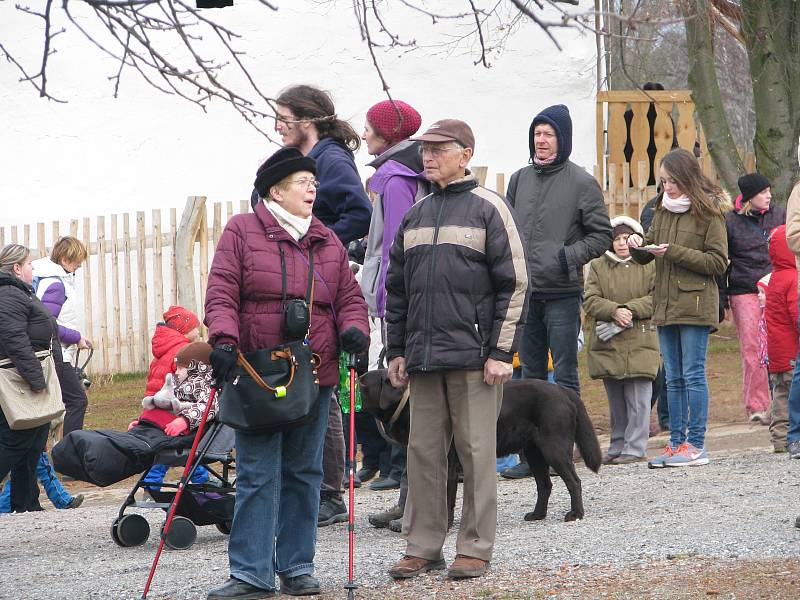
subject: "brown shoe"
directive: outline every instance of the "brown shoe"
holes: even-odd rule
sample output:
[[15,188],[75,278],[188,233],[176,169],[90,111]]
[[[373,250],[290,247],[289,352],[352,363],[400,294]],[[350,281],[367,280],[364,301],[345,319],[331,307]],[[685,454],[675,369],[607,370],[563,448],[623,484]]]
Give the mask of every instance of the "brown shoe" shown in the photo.
[[458,554],[448,571],[447,576],[452,579],[463,578],[468,578],[479,577],[485,574],[489,566],[489,562],[478,558],[472,557],[466,555]]
[[647,457],[641,457],[633,455],[625,454],[621,454],[615,459],[613,464],[617,465],[622,464],[629,464],[641,462],[645,461]]
[[614,464],[616,460],[620,455],[617,455],[605,454],[602,459],[601,462],[602,465],[609,465]]
[[442,570],[446,567],[443,559],[435,560],[430,560],[409,555],[405,555],[402,559],[391,568],[388,572],[390,576],[396,579],[400,579],[411,578],[431,570]]

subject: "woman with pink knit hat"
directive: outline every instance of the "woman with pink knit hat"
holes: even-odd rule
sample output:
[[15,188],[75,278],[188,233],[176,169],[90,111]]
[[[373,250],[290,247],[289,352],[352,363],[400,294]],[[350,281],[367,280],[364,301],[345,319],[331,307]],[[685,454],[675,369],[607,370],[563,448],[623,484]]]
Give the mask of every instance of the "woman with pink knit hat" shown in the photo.
[[[409,140],[420,128],[421,116],[411,105],[399,100],[384,100],[372,106],[368,111],[362,138],[366,144],[368,153],[375,157],[368,165],[377,169],[368,181],[367,188],[375,197],[361,280],[361,285],[376,335],[380,333],[380,343],[371,344],[369,361],[371,368],[378,365],[385,341],[384,317],[386,300],[385,282],[391,245],[404,215],[414,203],[429,193],[429,184],[424,175],[419,143]],[[399,504],[386,511],[369,516],[370,522],[377,527],[388,527],[392,521],[402,517],[406,486],[402,485],[405,466],[405,453],[400,449],[385,448],[382,452],[391,452],[390,466],[385,459],[379,461],[384,464],[380,478],[371,484],[371,489],[382,490],[401,488]],[[359,473],[369,478],[376,470],[366,464]]]

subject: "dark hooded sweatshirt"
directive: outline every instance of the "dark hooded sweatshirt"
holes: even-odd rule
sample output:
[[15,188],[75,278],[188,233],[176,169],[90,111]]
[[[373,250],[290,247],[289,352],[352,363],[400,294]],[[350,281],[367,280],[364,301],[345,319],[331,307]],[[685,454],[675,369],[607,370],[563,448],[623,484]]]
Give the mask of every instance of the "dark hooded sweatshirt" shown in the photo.
[[515,208],[525,244],[530,276],[530,289],[534,300],[557,299],[581,294],[583,289],[583,268],[586,263],[604,253],[611,243],[611,225],[600,188],[596,180],[583,169],[569,160],[572,144],[572,124],[567,106],[555,105],[544,110],[533,119],[529,132],[530,157],[536,155],[533,135],[536,124],[549,123],[556,132],[558,147],[556,158],[550,165],[530,164],[511,175],[507,192],[507,200]]

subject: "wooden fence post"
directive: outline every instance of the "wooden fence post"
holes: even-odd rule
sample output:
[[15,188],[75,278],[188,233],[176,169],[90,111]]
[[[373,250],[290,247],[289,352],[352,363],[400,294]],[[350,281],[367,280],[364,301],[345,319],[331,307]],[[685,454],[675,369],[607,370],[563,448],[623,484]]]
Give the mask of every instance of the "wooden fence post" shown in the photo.
[[122,368],[122,346],[125,338],[122,333],[120,316],[121,312],[119,278],[120,280],[119,259],[118,226],[118,215],[115,214],[111,216],[111,249],[112,307],[113,320],[112,337],[114,341],[114,358],[113,363],[115,372],[120,372]]
[[138,270],[137,278],[138,286],[138,292],[137,296],[139,311],[139,354],[137,358],[140,371],[148,371],[149,357],[147,350],[150,345],[148,314],[148,294],[146,266],[145,212],[137,210],[136,217],[137,266]]
[[195,289],[194,251],[195,243],[200,225],[204,221],[206,196],[191,196],[187,198],[176,237],[175,250],[177,278],[177,294],[178,304],[199,315]]
[[473,175],[477,178],[479,185],[484,186],[486,181],[488,170],[488,166],[475,166],[470,169]]

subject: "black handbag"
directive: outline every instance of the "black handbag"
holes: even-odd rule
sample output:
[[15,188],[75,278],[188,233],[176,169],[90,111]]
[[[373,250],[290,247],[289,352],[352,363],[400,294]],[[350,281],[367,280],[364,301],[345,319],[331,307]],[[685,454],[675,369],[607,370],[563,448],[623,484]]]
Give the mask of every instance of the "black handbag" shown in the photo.
[[[313,421],[317,413],[319,386],[318,372],[320,357],[312,352],[307,340],[314,290],[313,256],[309,249],[309,281],[307,294],[308,312],[307,327],[302,339],[293,340],[268,349],[261,349],[245,353],[239,352],[237,364],[233,371],[231,380],[225,383],[221,393],[218,420],[236,429],[254,433],[268,433],[286,430]],[[284,256],[281,249],[282,285],[282,296],[285,316],[291,311],[286,311],[286,270]],[[288,335],[286,322],[284,324],[284,336]]]

